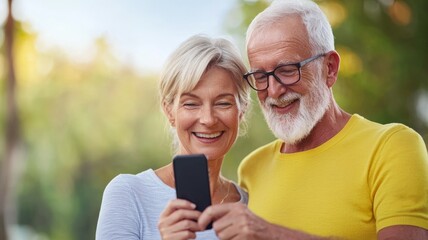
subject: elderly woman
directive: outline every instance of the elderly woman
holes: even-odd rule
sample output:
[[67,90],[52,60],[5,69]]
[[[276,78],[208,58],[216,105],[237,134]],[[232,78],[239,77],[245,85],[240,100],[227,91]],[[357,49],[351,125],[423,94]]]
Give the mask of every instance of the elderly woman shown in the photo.
[[[235,142],[239,132],[239,127],[244,121],[250,103],[249,88],[242,76],[247,71],[237,50],[229,41],[220,38],[214,39],[199,35],[190,38],[181,44],[169,58],[165,64],[160,83],[160,99],[162,108],[170,124],[174,137],[175,154],[179,155],[192,154],[203,154],[207,157],[211,198],[212,204],[220,204],[230,202],[239,202],[247,203],[247,194],[234,183],[221,175],[221,167],[225,156]],[[214,230],[203,231],[197,224],[197,219],[201,213],[194,209],[195,205],[183,199],[176,199],[175,182],[172,163],[155,170],[149,169],[136,175],[122,174],[114,178],[107,186],[104,193],[97,228],[96,239],[187,239],[191,238],[204,239],[217,239]]]

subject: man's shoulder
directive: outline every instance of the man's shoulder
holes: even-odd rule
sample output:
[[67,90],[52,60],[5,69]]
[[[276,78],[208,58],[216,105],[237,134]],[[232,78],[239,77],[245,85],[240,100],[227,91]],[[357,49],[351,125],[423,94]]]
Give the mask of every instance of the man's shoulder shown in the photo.
[[409,145],[420,144],[424,145],[424,141],[420,134],[410,127],[404,124],[400,123],[380,123],[369,120],[359,116],[356,122],[355,127],[349,134],[355,137],[359,137],[366,142],[377,142],[381,144],[390,143],[396,143],[401,146],[404,144]]
[[377,132],[381,134],[392,134],[396,132],[400,132],[415,133],[417,134],[413,129],[406,125],[401,123],[382,123],[371,120],[369,120],[361,116],[357,115],[355,116],[356,120],[357,126],[360,130],[375,133]]

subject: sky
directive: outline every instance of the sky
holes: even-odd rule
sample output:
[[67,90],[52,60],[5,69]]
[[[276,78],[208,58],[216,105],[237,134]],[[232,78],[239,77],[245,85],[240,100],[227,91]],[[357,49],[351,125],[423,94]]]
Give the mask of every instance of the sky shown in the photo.
[[[201,33],[213,36],[224,36],[234,41],[231,37],[227,37],[223,27],[226,16],[235,5],[236,0],[182,0],[178,1],[164,0],[32,0],[14,0],[13,12],[15,19],[27,23],[29,30],[37,35],[37,47],[42,51],[48,49],[59,48],[63,50],[73,59],[81,60],[90,59],[95,40],[101,37],[105,38],[111,47],[113,52],[122,62],[136,66],[141,71],[158,71],[169,54],[183,41],[192,35]],[[6,0],[0,0],[0,22],[4,22],[6,11]]]

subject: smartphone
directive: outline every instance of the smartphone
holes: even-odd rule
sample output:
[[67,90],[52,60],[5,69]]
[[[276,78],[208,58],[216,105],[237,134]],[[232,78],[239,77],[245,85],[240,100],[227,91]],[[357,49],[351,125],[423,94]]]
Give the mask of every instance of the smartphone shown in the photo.
[[[202,154],[193,154],[191,155],[178,155],[173,158],[173,163],[175,182],[176,192],[177,198],[188,200],[196,205],[196,210],[203,212],[207,207],[211,205],[211,201],[209,180],[207,162],[207,158]],[[211,223],[207,226],[207,230],[208,229],[212,228]]]

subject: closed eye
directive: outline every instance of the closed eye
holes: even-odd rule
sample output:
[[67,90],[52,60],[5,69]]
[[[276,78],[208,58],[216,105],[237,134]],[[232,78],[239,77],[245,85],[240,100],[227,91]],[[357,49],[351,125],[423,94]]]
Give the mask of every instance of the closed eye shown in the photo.
[[219,102],[215,104],[217,105],[216,106],[223,108],[227,108],[233,105],[231,102]]
[[187,109],[194,109],[198,107],[198,105],[199,104],[190,102],[188,103],[183,103],[182,106]]
[[217,103],[217,105],[233,105],[229,102],[219,102],[221,103]]

